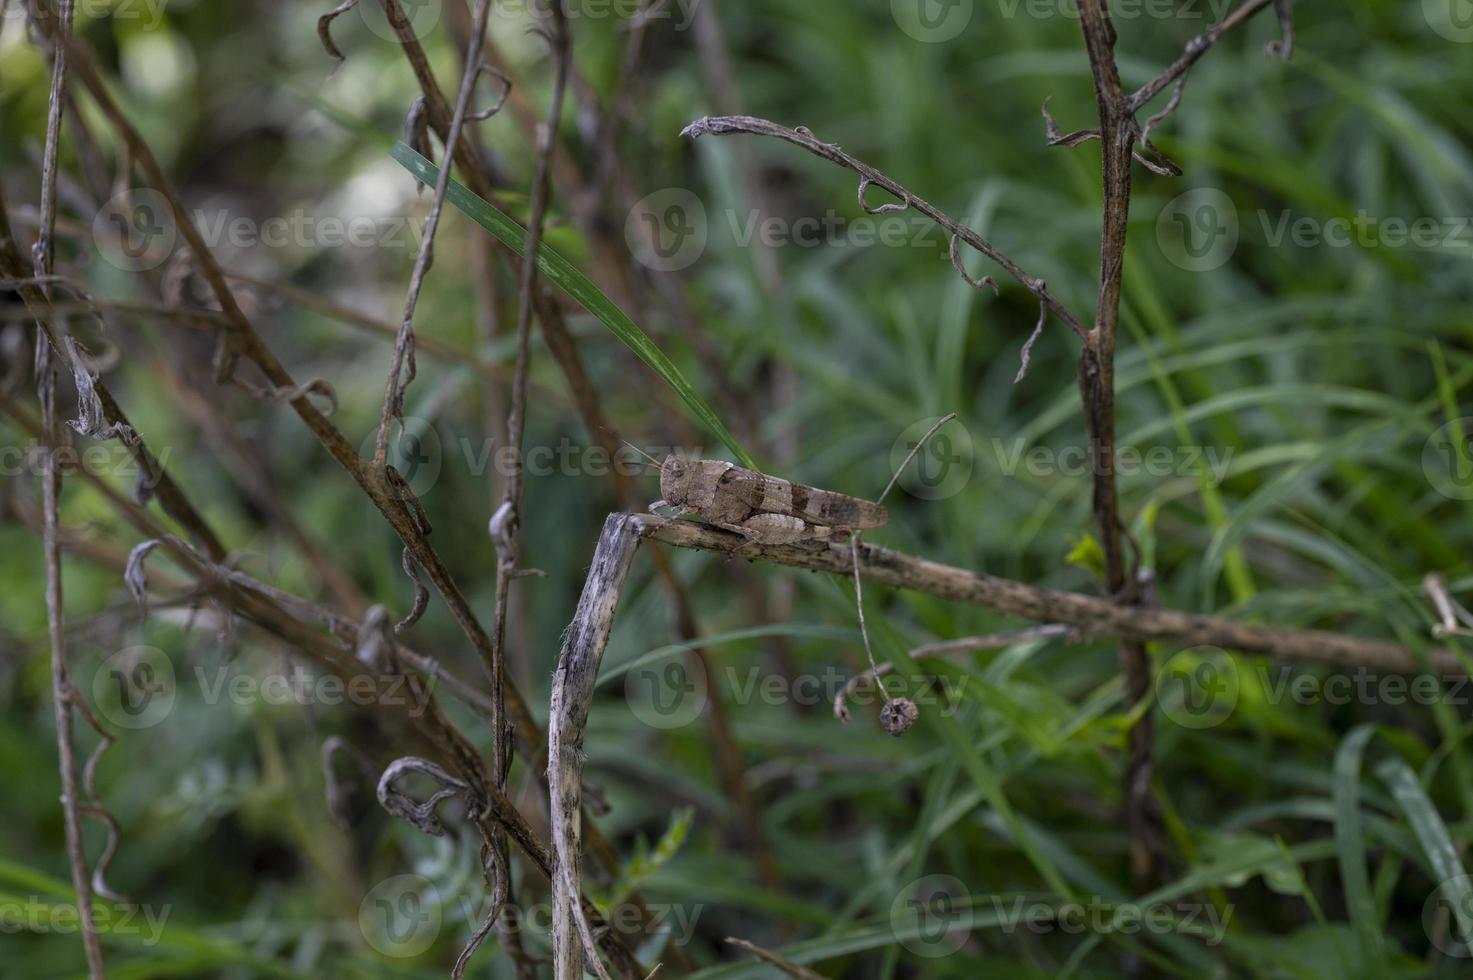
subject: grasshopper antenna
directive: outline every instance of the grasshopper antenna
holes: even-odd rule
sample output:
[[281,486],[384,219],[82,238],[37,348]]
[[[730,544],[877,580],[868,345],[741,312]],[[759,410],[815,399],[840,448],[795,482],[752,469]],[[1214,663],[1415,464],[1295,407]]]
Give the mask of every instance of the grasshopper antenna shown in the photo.
[[[874,655],[864,616],[859,551],[862,529],[849,536],[859,626],[874,681],[886,701],[880,714],[881,727],[891,736],[898,736],[911,727],[918,716],[918,709],[914,702],[907,698],[892,699],[885,686]],[[880,503],[888,495],[911,462],[924,446],[943,426],[957,417],[954,411],[939,419],[908,454],[875,502]]]
[[620,437],[614,432],[605,426],[598,427],[608,435],[618,439],[623,445],[633,450],[641,456],[642,456],[657,468],[661,468],[661,463],[652,456],[635,445]]
[[652,456],[626,440],[619,440],[627,447],[634,450],[637,453],[642,456],[658,469],[662,464]]
[[912,461],[924,446],[943,426],[957,417],[957,413],[952,412],[939,419],[912,449],[897,469],[882,493],[878,496],[876,503],[881,502],[893,488]]

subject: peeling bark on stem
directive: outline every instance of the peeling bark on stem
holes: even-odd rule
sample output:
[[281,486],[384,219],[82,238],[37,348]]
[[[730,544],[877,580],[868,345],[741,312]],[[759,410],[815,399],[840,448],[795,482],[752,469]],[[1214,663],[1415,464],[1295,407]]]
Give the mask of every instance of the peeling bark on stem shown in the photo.
[[608,641],[621,591],[640,541],[643,520],[638,515],[612,514],[606,519],[576,612],[567,632],[554,676],[550,704],[548,774],[553,844],[554,946],[555,977],[559,980],[581,980],[586,946],[592,967],[601,978],[608,975],[598,959],[587,923],[577,900],[580,893],[579,862],[581,842],[581,774],[585,760],[583,748],[584,734],[598,669]]

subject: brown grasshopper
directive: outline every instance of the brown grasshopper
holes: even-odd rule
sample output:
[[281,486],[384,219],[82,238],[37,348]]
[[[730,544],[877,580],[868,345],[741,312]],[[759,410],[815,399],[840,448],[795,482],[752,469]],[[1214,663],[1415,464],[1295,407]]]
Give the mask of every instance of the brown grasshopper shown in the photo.
[[789,544],[844,535],[887,524],[890,516],[886,508],[877,503],[780,479],[720,460],[687,460],[671,453],[659,464],[662,499],[650,504],[651,511],[670,506],[682,517],[694,514],[717,527],[742,535],[751,544]]

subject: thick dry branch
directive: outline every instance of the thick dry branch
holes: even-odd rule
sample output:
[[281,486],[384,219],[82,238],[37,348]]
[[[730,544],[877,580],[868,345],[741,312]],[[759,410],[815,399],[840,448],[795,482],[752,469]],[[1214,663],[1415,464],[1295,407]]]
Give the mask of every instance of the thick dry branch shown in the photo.
[[[1398,673],[1417,673],[1428,669],[1441,676],[1464,675],[1463,666],[1452,650],[1432,650],[1425,663],[1404,646],[1388,641],[1352,637],[1326,631],[1269,626],[1159,608],[1118,605],[1108,599],[1047,589],[962,569],[865,543],[859,550],[861,574],[870,581],[925,593],[1035,621],[1075,627],[1083,638],[1168,642],[1210,646],[1296,661]],[[848,544],[828,543],[816,547],[752,544],[737,535],[690,521],[665,519],[650,515],[630,515],[642,536],[670,545],[846,576],[853,572]]]
[[[996,263],[1038,298],[1039,302],[1056,314],[1078,334],[1083,335],[1085,331],[1081,321],[1048,291],[1043,280],[1030,275],[989,241],[878,170],[846,153],[836,145],[820,141],[806,128],[791,129],[761,118],[742,115],[703,117],[682,130],[682,135],[694,138],[707,134],[743,133],[774,137],[794,144],[822,158],[860,174],[859,200],[862,208],[869,213],[913,207],[928,218]],[[874,209],[866,203],[864,195],[871,184],[880,187],[899,199],[900,204],[887,204]]]
[[[590,928],[575,899],[580,890],[579,859],[581,848],[581,774],[586,756],[583,749],[585,730],[600,663],[612,628],[615,611],[644,527],[641,515],[611,514],[605,521],[576,612],[566,632],[554,678],[550,701],[548,778],[554,858],[554,959],[556,980],[579,980],[584,974],[584,947],[592,947]],[[588,965],[605,980],[607,973],[594,952]]]

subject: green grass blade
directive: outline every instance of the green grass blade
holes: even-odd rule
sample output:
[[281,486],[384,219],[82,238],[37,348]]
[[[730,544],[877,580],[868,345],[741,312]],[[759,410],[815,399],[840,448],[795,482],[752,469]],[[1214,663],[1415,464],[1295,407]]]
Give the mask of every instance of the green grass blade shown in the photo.
[[1448,829],[1411,767],[1400,758],[1390,758],[1376,767],[1376,774],[1385,782],[1404,813],[1441,887],[1446,890],[1443,897],[1451,906],[1458,919],[1457,935],[1466,936],[1473,932],[1473,878],[1469,877],[1460,859]]
[[1365,848],[1361,825],[1360,800],[1360,773],[1365,747],[1377,730],[1374,725],[1366,724],[1353,729],[1342,741],[1334,759],[1335,843],[1348,910],[1363,962],[1369,975],[1382,975],[1375,967],[1385,967],[1387,952],[1367,871]]
[[[670,358],[611,300],[568,260],[543,242],[539,248],[538,266],[541,273],[583,306],[656,373],[684,402],[695,418],[728,447],[741,465],[756,469],[756,464]],[[451,179],[446,200],[518,254],[525,255],[525,230],[515,220]],[[423,156],[401,142],[392,147],[391,156],[423,184],[433,188],[438,183],[439,169]]]

